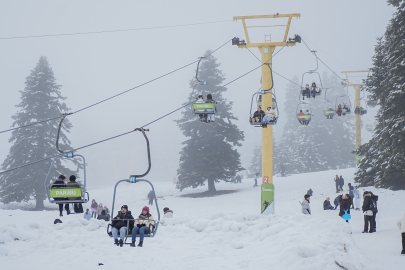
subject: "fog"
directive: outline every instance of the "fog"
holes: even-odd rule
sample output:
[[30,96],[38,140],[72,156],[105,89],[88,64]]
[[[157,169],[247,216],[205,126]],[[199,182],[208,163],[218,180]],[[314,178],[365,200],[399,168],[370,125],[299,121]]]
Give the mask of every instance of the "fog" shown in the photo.
[[[17,112],[15,105],[20,102],[20,91],[24,88],[25,78],[35,66],[42,54],[47,57],[69,108],[74,111],[131,88],[198,59],[207,49],[215,49],[229,40],[227,45],[214,53],[228,82],[261,64],[245,49],[239,49],[229,41],[234,37],[245,38],[242,23],[232,21],[233,16],[297,13],[302,14],[300,19],[293,19],[289,37],[299,34],[327,65],[340,75],[341,70],[362,70],[371,67],[376,37],[383,35],[393,10],[385,1],[367,0],[358,1],[340,0],[288,1],[234,0],[178,1],[2,1],[0,3],[0,38],[146,28],[212,22],[217,23],[94,34],[33,38],[0,39],[0,94],[0,131],[9,128],[12,123],[11,116]],[[189,82],[195,74],[196,64],[175,73],[96,106],[68,117],[73,125],[69,136],[75,148],[135,129],[179,107],[185,102],[190,91]],[[88,185],[111,184],[132,174],[142,173],[148,168],[145,143],[141,133],[137,132],[81,150],[88,163]],[[181,113],[177,112],[148,126],[152,155],[152,169],[147,179],[153,181],[171,181],[176,175],[181,144],[185,139],[173,120],[180,118]],[[233,112],[239,119],[237,124],[245,133],[245,141],[240,149],[242,164],[246,169],[251,159],[254,145],[261,143],[261,129],[249,126],[248,119],[251,96],[260,86],[260,68],[228,86],[226,97],[234,103]],[[296,74],[301,79],[302,73],[314,68],[316,64],[315,59],[302,42],[294,47],[284,48],[273,60],[273,67],[275,71],[290,79]],[[277,126],[273,128],[276,140],[280,138],[283,128],[284,95],[283,88],[288,82],[275,74],[274,81],[281,114]],[[10,148],[8,143],[11,133],[2,133],[0,137],[0,162],[4,160]],[[280,34],[275,28],[265,28],[265,33],[271,34],[274,42]],[[252,38],[262,41],[264,32],[255,29]],[[283,24],[283,21],[269,20],[267,24]],[[320,63],[320,72],[327,69]],[[291,110],[295,110],[297,104],[291,104]],[[251,51],[259,56],[257,48]],[[203,122],[200,128],[207,128]]]

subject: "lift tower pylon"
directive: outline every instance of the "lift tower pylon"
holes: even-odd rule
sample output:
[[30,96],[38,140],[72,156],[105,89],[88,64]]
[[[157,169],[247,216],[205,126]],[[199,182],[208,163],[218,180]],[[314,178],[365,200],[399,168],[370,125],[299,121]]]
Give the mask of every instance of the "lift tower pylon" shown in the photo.
[[[274,15],[244,16],[239,16],[233,17],[233,21],[241,20],[242,22],[246,38],[246,42],[237,40],[236,44],[240,48],[258,48],[261,54],[262,69],[261,70],[262,74],[261,78],[262,90],[270,90],[266,92],[272,92],[272,74],[270,68],[272,68],[272,56],[274,51],[277,46],[294,46],[296,42],[300,42],[299,36],[295,36],[297,40],[287,41],[287,38],[291,22],[293,17],[300,18],[300,14],[276,14]],[[261,213],[267,215],[274,214],[274,196],[273,173],[273,141],[272,126],[270,125],[266,128],[262,128],[262,174],[261,197]],[[257,43],[251,43],[247,28],[262,27],[274,27],[277,26],[285,26],[286,28],[283,40],[278,42],[273,42],[266,40],[269,35],[265,35],[265,42]],[[286,25],[246,26],[246,20],[259,19],[272,19],[274,18],[285,18],[288,20]],[[268,107],[272,107],[272,95],[264,94],[262,97],[262,107],[264,111]]]
[[[353,73],[367,73],[367,77],[369,76],[370,70],[360,70],[358,71],[343,71],[340,73],[344,73],[346,77],[347,85],[348,86],[352,86],[355,90],[355,103],[354,108],[359,107],[360,109],[360,94],[361,88],[366,84],[362,83],[353,83],[349,81],[350,74]],[[356,145],[356,151],[361,145],[361,115],[359,114],[355,114]],[[356,164],[358,164],[361,158],[360,156],[356,155]]]

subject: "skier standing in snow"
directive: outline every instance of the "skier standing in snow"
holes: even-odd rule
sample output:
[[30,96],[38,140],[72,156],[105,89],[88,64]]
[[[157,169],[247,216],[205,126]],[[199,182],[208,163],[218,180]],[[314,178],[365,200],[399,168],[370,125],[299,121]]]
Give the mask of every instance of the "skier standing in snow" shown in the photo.
[[352,203],[352,204],[351,206],[353,210],[354,208],[354,194],[353,189],[355,188],[351,186],[351,183],[348,183],[349,191],[349,195],[351,199]]
[[98,205],[96,201],[93,199],[91,204],[91,208],[92,218],[94,217],[95,219],[97,215],[97,209]]
[[138,244],[138,247],[142,247],[145,233],[150,233],[153,226],[154,227],[155,226],[155,222],[152,216],[149,212],[149,207],[145,206],[144,208],[143,206],[142,212],[138,217],[138,218],[135,223],[135,225],[132,231],[132,242],[130,245],[131,247],[135,247],[135,243],[138,232],[140,236],[140,240]]
[[404,257],[405,255],[405,214],[397,223],[397,225],[400,231],[401,231],[402,239],[402,251],[401,253]]
[[147,197],[149,200],[149,205],[153,205],[154,194],[152,189],[148,194]]
[[307,193],[304,197],[304,199],[302,203],[302,213],[307,215],[311,215],[310,202],[310,197]]
[[311,188],[307,191],[307,194],[310,196],[314,195],[313,194],[313,192]]
[[365,191],[363,195],[363,204],[362,208],[364,215],[364,229],[362,233],[371,233],[375,232],[375,223],[374,225],[375,220],[373,217],[374,207],[374,203],[372,197],[372,195],[370,191]]
[[377,205],[378,197],[379,196],[375,195],[370,191],[371,197],[373,204],[373,214],[372,218],[374,227],[371,229],[373,229],[372,232],[376,232],[376,214],[378,213],[378,209]]
[[102,215],[102,211],[104,210],[102,203],[100,203],[97,208],[97,217],[101,215]]
[[361,196],[359,191],[357,190],[359,189],[354,188],[353,190],[354,196],[354,200],[355,210],[360,210],[360,200]]
[[255,183],[253,187],[259,186],[257,185],[257,181],[259,174],[260,173],[256,173],[254,176],[254,179]]
[[335,178],[334,178],[336,189],[336,193],[339,193],[339,181],[340,183],[339,178],[337,174]]
[[[342,202],[340,203],[340,207],[339,216],[342,217],[347,211],[347,214],[350,214],[350,207],[352,203],[349,194],[346,194],[342,196]],[[348,222],[348,220],[345,221]]]
[[343,180],[342,174],[339,179],[340,181],[339,180],[340,186],[340,191],[344,192],[343,191],[344,183],[344,178]]

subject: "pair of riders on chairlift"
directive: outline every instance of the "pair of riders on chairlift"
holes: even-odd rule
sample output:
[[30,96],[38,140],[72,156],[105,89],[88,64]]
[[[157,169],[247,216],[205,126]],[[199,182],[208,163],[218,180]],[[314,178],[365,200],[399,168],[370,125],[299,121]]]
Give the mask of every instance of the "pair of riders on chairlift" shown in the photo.
[[[72,174],[69,178],[69,182],[65,183],[66,179],[65,175],[60,175],[56,181],[53,184],[51,188],[62,188],[66,187],[73,188],[81,188],[81,184],[77,182],[76,181],[76,176]],[[81,203],[74,203],[74,207],[75,213],[83,213],[83,208]],[[71,197],[67,198],[54,198],[57,204],[57,201],[66,200],[81,200],[81,197]],[[59,204],[58,203],[59,206],[59,210],[61,218],[63,215],[63,203]],[[69,208],[69,204],[67,202],[65,205],[65,209],[68,215],[71,213]]]
[[363,107],[356,106],[355,111],[354,110],[355,114],[363,115],[367,113],[367,109],[366,111]]
[[338,115],[339,116],[343,115],[341,114],[345,115],[346,113],[350,113],[350,107],[348,107],[346,103],[343,103],[343,108],[341,104],[339,104],[336,110],[336,112]]
[[304,97],[311,98],[311,94],[314,99],[317,94],[320,94],[321,89],[317,87],[315,82],[313,82],[310,88],[308,84],[306,84],[304,89],[302,91],[303,100],[306,98]]
[[[205,123],[214,122],[215,120],[215,114],[214,110],[215,109],[206,109],[202,110],[197,110],[198,113],[198,111],[205,112],[214,112],[214,113],[206,114],[199,114],[199,117],[202,122],[207,122]],[[195,102],[196,103],[214,103],[216,102],[212,99],[212,95],[208,93],[207,98],[204,102],[204,98],[203,95],[199,95]]]
[[327,106],[324,111],[324,115],[325,115],[327,119],[333,119],[334,113],[334,109],[332,107],[328,106]]
[[[132,241],[130,245],[131,247],[135,247],[135,243],[137,234],[141,237],[137,247],[142,247],[145,234],[150,234],[155,226],[155,222],[152,216],[149,212],[149,206],[144,206],[140,214],[136,220],[131,214],[131,210],[130,212],[127,205],[123,205],[117,215],[112,221],[111,225],[112,227],[111,231],[114,239],[114,244],[121,247],[123,246],[127,231],[130,234],[132,234]],[[118,232],[119,236],[120,240],[118,240]]]
[[275,122],[277,117],[277,114],[274,108],[270,107],[267,108],[266,112],[263,111],[261,106],[258,106],[258,108],[255,112],[252,119],[252,123],[253,122],[261,123],[260,122],[266,123]]
[[[308,125],[310,121],[309,119],[299,119],[299,123],[303,125]],[[307,109],[304,113],[301,109],[299,113],[298,112],[298,117],[304,115],[310,115],[309,109],[308,111]]]

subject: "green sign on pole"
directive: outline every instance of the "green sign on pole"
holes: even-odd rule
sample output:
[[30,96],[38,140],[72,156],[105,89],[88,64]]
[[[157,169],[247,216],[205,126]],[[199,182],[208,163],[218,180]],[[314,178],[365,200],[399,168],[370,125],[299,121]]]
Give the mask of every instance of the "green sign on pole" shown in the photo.
[[274,185],[269,183],[268,182],[268,177],[264,175],[261,187],[261,214],[268,215],[274,214]]

